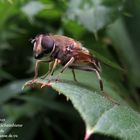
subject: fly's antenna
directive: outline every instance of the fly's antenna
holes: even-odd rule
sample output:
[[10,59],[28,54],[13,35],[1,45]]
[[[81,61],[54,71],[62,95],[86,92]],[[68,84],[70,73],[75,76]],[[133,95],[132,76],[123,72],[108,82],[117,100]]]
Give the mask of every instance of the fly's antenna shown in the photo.
[[35,41],[35,39],[29,39],[29,41],[33,44]]

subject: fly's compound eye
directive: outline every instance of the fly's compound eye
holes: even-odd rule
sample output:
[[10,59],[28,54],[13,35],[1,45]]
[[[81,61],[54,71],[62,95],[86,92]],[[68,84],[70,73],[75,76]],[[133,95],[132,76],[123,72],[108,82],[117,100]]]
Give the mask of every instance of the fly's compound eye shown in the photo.
[[50,53],[53,49],[54,44],[54,40],[50,37],[48,36],[46,36],[42,38],[41,45],[44,50],[44,51],[46,54]]

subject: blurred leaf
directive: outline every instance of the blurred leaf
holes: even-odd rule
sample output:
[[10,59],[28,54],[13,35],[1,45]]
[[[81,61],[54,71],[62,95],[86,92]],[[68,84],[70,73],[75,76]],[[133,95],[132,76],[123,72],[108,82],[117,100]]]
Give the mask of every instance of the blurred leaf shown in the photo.
[[[21,127],[2,127],[0,124],[0,129],[1,127],[4,131],[4,134],[8,135],[10,134],[14,135],[18,135],[19,136],[15,139],[19,139],[19,140],[23,139],[27,138],[25,139],[31,140],[33,138],[38,127],[39,122],[40,122],[39,118],[33,119],[35,118],[32,118],[38,111],[42,109],[42,108],[33,105],[29,103],[24,103],[26,104],[17,105],[10,105],[12,104],[3,105],[2,108],[6,115],[7,116],[8,116],[2,124],[2,125],[5,124],[9,125],[16,124],[24,125]],[[29,117],[30,119],[30,121],[25,118]],[[24,120],[19,120],[22,118]],[[28,129],[29,127],[31,129],[29,130]],[[29,131],[28,132],[27,132],[25,131]],[[7,139],[9,139],[8,137]],[[29,132],[30,131],[30,134]]]
[[0,70],[0,78],[9,79],[14,79],[14,77],[5,71],[1,69]]
[[66,133],[63,129],[56,124],[52,122],[51,122],[48,120],[46,118],[44,122],[47,124],[49,123],[50,126],[54,128],[53,129],[59,133],[64,140],[71,140],[71,139]]
[[40,106],[35,105],[37,106],[34,105],[36,104],[29,103],[25,103],[20,105],[15,105],[9,104],[3,105],[3,109],[6,114],[7,115],[12,117],[13,116],[15,118],[19,118],[27,116],[30,117],[34,116],[37,112],[41,110],[43,108]]
[[[14,3],[12,3],[12,4],[7,1],[6,3],[6,1],[2,2],[0,0],[0,13],[3,13],[1,14],[0,15],[0,20],[1,18],[0,26],[0,30],[3,29],[4,29],[4,28],[7,24],[7,20],[12,16],[19,12],[20,7],[19,9],[18,5],[17,7],[18,1],[14,1]],[[24,3],[24,0],[21,2],[19,3]]]
[[[36,132],[37,130],[40,122],[40,118],[35,118],[31,119],[27,120],[28,119],[18,120],[14,123],[16,124],[20,124],[24,126],[22,127],[11,127],[10,131],[8,131],[7,135],[12,134],[13,136],[15,135],[18,137],[12,139],[22,140],[26,140],[24,139],[29,140],[33,140],[34,136],[35,138]],[[9,138],[5,138],[5,140],[9,140]]]
[[[57,112],[65,114],[66,117],[67,115],[67,119],[73,120],[74,121],[78,119],[78,118],[75,114],[72,108],[71,108],[65,104],[63,103],[51,100],[44,97],[33,95],[35,96],[31,96],[26,95],[22,96],[19,96],[15,98],[17,99],[21,99],[29,103],[30,103],[30,104],[35,106],[36,109],[36,107],[40,108],[44,108],[45,106],[45,108],[53,111],[57,111]],[[49,94],[48,92],[47,94]],[[31,112],[30,110],[29,112]]]
[[[18,135],[18,138],[17,139],[21,140],[22,138],[25,139],[25,138],[30,140],[32,136],[33,138],[34,136],[34,130],[35,132],[38,126],[39,120],[37,119],[34,120],[34,119],[33,116],[39,112],[42,108],[40,106],[36,106],[30,103],[25,103],[23,104],[15,105],[9,104],[3,105],[2,108],[6,115],[7,116],[9,116],[4,120],[7,120],[3,123],[6,124],[20,124],[24,126],[22,127],[2,127],[3,131],[4,129],[4,134],[8,134],[7,135],[12,133],[13,134]],[[20,122],[18,122],[19,119],[23,118],[25,118],[26,122],[23,120]],[[26,128],[30,128],[31,127],[30,131],[31,131],[29,135],[26,131],[27,129],[29,133],[29,130]],[[27,121],[26,117],[31,118],[33,118],[29,121]],[[33,120],[35,121],[33,124],[30,124]]]
[[4,134],[8,133],[10,131],[11,127],[3,127],[4,124],[11,124],[15,123],[17,118],[9,116],[11,117],[7,118],[6,118],[4,122],[0,124],[0,130],[1,128],[4,132]]
[[7,100],[8,100],[13,97],[17,95],[17,94],[22,92],[21,88],[23,84],[24,84],[26,80],[18,80],[20,81],[15,81],[8,84],[7,85],[0,88],[0,104],[6,101]]
[[93,52],[93,53],[100,61],[109,66],[113,68],[121,71],[124,72],[125,70],[119,66],[119,65],[114,62],[113,62],[107,58],[94,51]]
[[[86,32],[85,28],[82,27],[77,23],[71,20],[70,21],[66,20],[62,20],[64,21],[64,25],[63,25],[66,31],[75,38],[77,38],[77,39],[81,37],[82,37],[82,35]],[[72,29],[74,30],[71,30]]]
[[120,19],[118,20],[108,28],[108,34],[111,38],[115,48],[116,48],[118,55],[119,53],[120,60],[124,65],[126,68],[128,72],[128,77],[132,80],[135,85],[139,87],[140,78],[139,69],[140,71],[140,66],[139,61],[132,43],[131,39],[130,39],[125,27],[122,20]]
[[81,0],[71,0],[69,3],[69,7],[66,15],[67,15],[69,19],[75,20],[82,24],[85,28],[94,33],[101,29],[107,25],[111,23],[119,16],[123,9],[123,6],[124,0],[114,0],[112,3],[112,0],[87,0],[89,1]]
[[39,16],[40,17],[42,17],[48,20],[55,19],[56,21],[56,19],[61,17],[61,11],[57,10],[59,9],[54,9],[50,7],[51,8],[45,8],[44,10],[40,11]]
[[[71,100],[74,106],[79,112],[85,122],[86,126],[86,140],[92,133],[96,133],[96,132],[108,135],[112,135],[112,136],[130,140],[135,137],[135,140],[138,140],[140,136],[140,115],[128,106],[121,103],[119,106],[114,104],[108,99],[100,95],[104,93],[102,93],[95,88],[92,89],[88,88],[82,84],[78,84],[71,82],[61,81],[63,82],[52,82],[51,84],[52,88],[59,92],[60,93],[64,94],[67,98]],[[46,81],[40,79],[36,80],[34,84],[40,86],[45,83],[47,84],[47,81]],[[29,85],[30,81],[25,84],[25,85]],[[127,136],[126,133],[130,133]]]
[[42,3],[38,1],[31,1],[29,2],[25,5],[22,7],[22,11],[30,18],[32,18],[37,14],[39,14],[37,13],[45,8],[45,5]]

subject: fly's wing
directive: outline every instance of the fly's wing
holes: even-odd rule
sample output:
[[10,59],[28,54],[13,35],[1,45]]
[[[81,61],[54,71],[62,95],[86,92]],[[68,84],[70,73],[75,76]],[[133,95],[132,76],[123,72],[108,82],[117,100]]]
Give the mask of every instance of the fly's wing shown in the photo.
[[103,71],[102,70],[100,63],[96,57],[92,58],[94,59],[94,62],[96,66],[96,70],[97,69],[99,73]]
[[81,61],[81,63],[84,62],[91,62],[93,57],[87,49],[83,47],[82,46],[79,42],[78,44],[75,45],[77,46],[68,46],[70,47],[66,50],[69,50],[72,54],[76,60],[76,61],[80,63]]
[[75,63],[78,67],[78,64],[80,66],[84,66],[82,65],[87,66],[85,65],[90,66],[95,69],[100,73],[101,71],[100,63],[97,59],[97,58],[94,57],[86,48],[82,47],[74,47],[72,48],[71,49],[72,55],[74,56],[75,60],[74,64]]

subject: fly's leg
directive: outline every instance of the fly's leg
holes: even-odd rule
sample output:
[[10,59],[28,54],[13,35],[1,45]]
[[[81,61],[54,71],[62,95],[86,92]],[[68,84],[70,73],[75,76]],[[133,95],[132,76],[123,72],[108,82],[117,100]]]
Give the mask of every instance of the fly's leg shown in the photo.
[[48,61],[41,60],[37,60],[35,66],[35,72],[33,80],[32,79],[31,84],[34,83],[37,78],[38,74],[39,64],[42,62],[46,62]]
[[56,67],[60,62],[60,61],[61,60],[55,59],[54,63],[50,72],[50,75],[53,75],[54,71],[54,70]]
[[[56,69],[57,64],[59,64],[60,63],[58,59],[54,59],[56,60],[54,62],[50,62],[49,65],[49,69],[47,73],[41,78],[44,79],[49,75],[49,77],[53,75],[54,71],[55,67]],[[49,79],[49,78],[48,77],[48,79]]]
[[41,89],[42,88],[45,86],[52,85],[50,83],[51,79],[50,81],[51,74],[52,76],[55,68],[56,68],[57,64],[59,64],[61,62],[57,59],[55,59],[53,63],[51,65],[49,71],[50,72],[46,74],[49,75],[48,79],[48,83],[47,84],[45,83],[41,85]]
[[38,71],[39,63],[43,61],[41,60],[37,60],[35,66],[35,74],[33,80],[34,82],[36,80],[38,75]]
[[119,103],[117,103],[113,98],[112,100],[112,96],[111,98],[103,89],[103,83],[100,75],[98,71],[95,69],[96,74],[100,84],[100,88],[106,98],[112,102],[114,104],[115,104],[119,105]]
[[109,100],[114,104],[120,105],[116,102],[116,101],[112,99],[113,98],[109,96],[104,90],[103,86],[103,82],[101,78],[99,70],[101,69],[98,68],[97,70],[95,65],[92,66],[92,67],[82,66],[72,66],[73,69],[77,69],[85,71],[90,71],[91,73],[91,71],[96,73],[96,75],[99,81],[100,89],[105,97]]
[[73,68],[72,71],[74,81],[78,82],[76,78],[75,72]]
[[74,57],[72,57],[64,66],[61,70],[56,79],[56,81],[58,81],[60,76],[68,66],[70,66],[74,61]]
[[99,73],[95,68],[94,70],[95,72],[99,81],[101,91],[103,91],[103,82]]
[[93,72],[94,70],[96,74],[99,81],[101,91],[103,91],[103,82],[100,75],[101,69],[101,67],[99,61],[95,59],[95,60],[91,62],[93,70]]
[[50,78],[52,74],[53,76],[54,70],[56,68],[57,64],[59,64],[60,61],[57,59],[56,58],[53,64],[49,74],[49,76],[48,80],[49,78],[48,82],[50,82]]
[[91,71],[89,72],[94,71],[95,72],[99,81],[101,91],[103,91],[103,81],[102,80],[99,72],[98,69],[95,68],[95,65],[94,67],[84,66],[72,66],[72,70],[75,69],[77,69],[85,71]]
[[54,62],[49,62],[49,68],[47,73],[40,78],[45,79],[50,73],[52,69]]
[[35,72],[33,80],[30,82],[30,86],[34,83],[37,78],[38,74],[38,69],[40,61],[41,62],[45,62],[41,60],[37,60],[35,66]]

